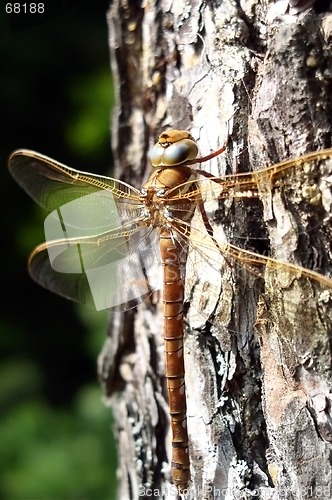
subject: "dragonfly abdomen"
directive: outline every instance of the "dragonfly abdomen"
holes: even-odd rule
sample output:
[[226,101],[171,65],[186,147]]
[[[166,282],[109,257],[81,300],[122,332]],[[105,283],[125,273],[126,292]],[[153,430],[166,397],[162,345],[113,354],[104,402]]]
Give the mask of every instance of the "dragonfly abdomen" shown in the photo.
[[164,289],[163,305],[164,319],[164,340],[166,363],[166,375],[172,433],[172,475],[174,484],[181,490],[187,488],[190,477],[190,473],[187,426],[185,385],[184,374],[185,376],[183,349],[183,316],[184,284],[181,274],[180,249],[168,229],[162,229],[160,236],[160,250],[163,269]]

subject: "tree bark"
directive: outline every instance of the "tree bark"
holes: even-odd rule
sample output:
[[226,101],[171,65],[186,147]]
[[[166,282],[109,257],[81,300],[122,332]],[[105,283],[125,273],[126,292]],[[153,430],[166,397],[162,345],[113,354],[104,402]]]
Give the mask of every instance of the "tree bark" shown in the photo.
[[[166,128],[187,129],[197,139],[203,156],[228,141],[226,154],[202,167],[216,175],[259,169],[279,161],[331,146],[331,42],[332,16],[312,8],[288,12],[286,2],[233,1],[145,2],[144,7],[134,0],[114,0],[108,15],[112,66],[117,95],[117,109],[114,115],[112,137],[117,177],[139,188],[151,171],[146,156],[158,133]],[[308,280],[283,277],[269,268],[263,277],[225,267],[222,274],[213,277],[214,287],[219,286],[219,296],[217,301],[206,280],[198,281],[188,265],[187,276],[188,300],[187,328],[185,334],[186,378],[192,482],[185,498],[227,498],[302,499],[331,497],[331,451],[332,433],[329,392],[331,385],[331,294]],[[177,498],[170,482],[170,442],[162,334],[161,306],[156,293],[149,303],[140,305],[137,310],[113,315],[108,338],[99,360],[99,372],[105,388],[106,400],[114,409],[119,452],[119,498],[124,500],[142,498]],[[263,189],[263,203],[253,200],[223,203],[215,214],[216,228],[221,214],[226,233],[237,246],[246,242],[253,251],[269,252],[272,257],[331,274],[331,161],[315,180],[307,171],[295,174],[276,190]],[[206,305],[204,317],[197,315],[195,304],[204,300]]]

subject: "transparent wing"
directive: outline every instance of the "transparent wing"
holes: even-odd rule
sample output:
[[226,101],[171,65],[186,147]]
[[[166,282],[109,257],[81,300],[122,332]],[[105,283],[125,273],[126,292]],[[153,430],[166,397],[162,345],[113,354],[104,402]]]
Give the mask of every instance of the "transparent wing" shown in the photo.
[[[331,174],[332,156],[332,148],[310,153],[300,157],[280,162],[269,167],[252,172],[230,175],[226,175],[221,178],[216,177],[208,173],[203,170],[197,169],[198,173],[208,178],[213,184],[214,198],[222,199],[227,198],[253,198],[265,194],[275,187],[280,186],[280,182],[284,185],[292,185],[295,176],[299,179],[301,171],[309,180],[315,181],[317,170],[323,173]],[[184,188],[193,182],[192,180],[182,184],[169,191],[168,196],[175,200],[194,199],[200,197],[207,200],[211,195],[211,184],[202,180],[199,184],[199,189],[190,191]]]
[[[196,311],[200,313],[197,317],[197,327],[204,319],[212,317],[220,299],[222,276],[230,271],[238,278],[245,279],[245,273],[249,276],[265,277],[274,273],[277,282],[283,283],[296,280],[305,286],[305,281],[309,280],[317,285],[320,291],[320,297],[324,297],[324,291],[332,289],[332,279],[314,271],[286,262],[264,256],[238,247],[227,242],[220,224],[213,224],[220,207],[220,200],[227,198],[247,198],[257,197],[262,193],[271,193],[271,188],[277,187],[282,177],[282,185],[297,189],[302,172],[317,183],[317,168],[324,174],[331,173],[332,159],[332,149],[320,152],[313,153],[297,159],[286,161],[255,173],[226,176],[221,180],[213,177],[199,181],[197,190],[191,191],[180,186],[176,188],[169,209],[174,222],[173,226],[176,237],[185,246],[187,241],[189,248],[187,263],[187,299]],[[190,224],[182,221],[186,205],[180,201],[184,200],[194,199],[197,204],[202,203],[203,214],[198,208]],[[197,293],[190,293],[194,286]],[[290,304],[290,308],[295,309],[295,304]],[[194,327],[196,322],[191,319],[191,323]],[[181,192],[187,193],[181,197]],[[301,192],[302,197],[306,194]]]
[[69,202],[96,192],[101,190],[105,193],[112,192],[115,202],[121,204],[130,201],[130,212],[132,213],[134,209],[135,203],[140,207],[139,198],[139,191],[125,183],[111,178],[106,177],[83,172],[70,168],[48,157],[32,151],[23,149],[15,151],[10,157],[8,165],[10,173],[22,188],[30,195],[33,200],[39,204],[49,212]]
[[110,231],[101,237],[70,239],[51,241],[37,247],[30,257],[29,262],[29,271],[33,279],[46,288],[60,295],[73,300],[94,305],[97,310],[101,310],[118,307],[123,310],[129,309],[147,298],[155,290],[161,288],[160,259],[157,247],[158,241],[156,232],[146,227],[138,228],[131,234],[127,231]]
[[16,151],[10,158],[9,167],[14,177],[33,199],[51,212],[44,221],[46,243],[38,247],[31,256],[29,262],[29,270],[32,277],[43,286],[67,298],[87,303],[93,302],[97,310],[123,305],[123,308],[130,308],[161,286],[158,270],[159,257],[156,251],[156,234],[142,224],[144,206],[139,198],[139,191],[124,183],[114,179],[78,172],[37,153],[25,150]]

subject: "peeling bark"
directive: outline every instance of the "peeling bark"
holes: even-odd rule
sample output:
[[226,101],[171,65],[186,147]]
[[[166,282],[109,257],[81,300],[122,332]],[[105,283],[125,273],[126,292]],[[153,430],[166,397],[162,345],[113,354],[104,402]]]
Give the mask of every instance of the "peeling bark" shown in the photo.
[[[143,9],[136,1],[114,0],[109,15],[111,57],[118,96],[118,107],[113,121],[112,140],[119,178],[139,187],[150,173],[146,152],[163,128],[188,129],[198,140],[203,155],[221,146],[229,134],[226,154],[203,167],[216,175],[258,169],[278,161],[331,146],[332,94],[331,15],[310,8],[290,14],[278,11],[274,2],[242,1],[145,2]],[[185,498],[229,498],[299,499],[331,497],[331,423],[329,392],[331,388],[331,300],[323,289],[299,276],[297,280],[268,270],[264,280],[245,271],[240,273],[227,269],[213,279],[213,289],[191,276],[189,265],[187,283],[189,297],[186,338],[186,374],[192,484]],[[129,313],[113,316],[108,339],[99,360],[100,374],[104,384],[107,402],[113,405],[119,442],[119,499],[155,498],[176,498],[175,489],[170,486],[170,443],[167,401],[165,388],[161,311],[157,293],[150,302]],[[284,188],[271,191],[262,187],[263,204],[253,200],[231,203],[227,199],[214,216],[222,218],[226,233],[237,246],[246,242],[253,251],[269,252],[272,257],[331,274],[331,163],[321,171],[300,171],[286,181]],[[205,315],[197,315],[194,305],[205,300]],[[219,294],[216,299],[212,290],[218,287]]]

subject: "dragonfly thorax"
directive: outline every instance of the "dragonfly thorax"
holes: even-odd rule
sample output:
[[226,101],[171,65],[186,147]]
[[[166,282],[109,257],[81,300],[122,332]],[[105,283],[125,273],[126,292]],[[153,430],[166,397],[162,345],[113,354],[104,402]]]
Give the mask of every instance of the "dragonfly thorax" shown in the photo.
[[[172,220],[182,218],[181,216],[187,214],[184,219],[188,219],[188,213],[193,214],[193,200],[187,198],[189,192],[196,189],[197,174],[195,170],[185,165],[178,165],[175,167],[159,168],[152,173],[149,179],[144,185],[141,190],[141,200],[145,207],[144,214],[144,222],[148,225],[155,227],[162,227],[169,226]],[[173,211],[177,211],[177,216],[172,217]]]
[[193,182],[186,185],[182,189],[186,189],[185,193],[181,193],[181,189],[179,186],[179,190],[172,188],[159,188],[154,185],[142,188],[141,193],[141,201],[144,206],[143,216],[145,225],[155,227],[168,227],[175,222],[175,219],[188,219],[188,214],[192,214],[195,208],[195,204],[193,200],[181,199],[181,194],[188,193],[188,185],[193,189],[197,185]]
[[187,166],[181,166],[179,165],[175,167],[162,168],[155,170],[151,175],[149,179],[144,185],[141,191],[149,191],[149,189],[153,188],[160,198],[163,194],[163,196],[167,197],[167,192],[174,189],[178,187],[180,190],[188,188],[188,185],[184,186],[182,185],[193,180],[193,182],[197,179],[197,175],[194,169]]
[[164,217],[165,209],[165,205],[166,201],[165,196],[165,189],[158,189],[154,186],[151,186],[147,188],[142,188],[141,193],[141,200],[144,205],[144,212],[143,210],[144,222],[145,224],[154,227],[161,227],[165,225],[165,215]]

